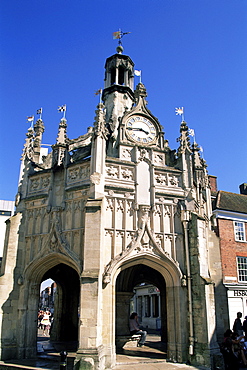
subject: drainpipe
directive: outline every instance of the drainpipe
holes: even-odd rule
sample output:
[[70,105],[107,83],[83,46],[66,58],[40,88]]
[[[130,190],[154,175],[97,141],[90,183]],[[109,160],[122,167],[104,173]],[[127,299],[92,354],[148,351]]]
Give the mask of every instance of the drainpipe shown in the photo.
[[186,261],[187,272],[188,292],[188,300],[189,320],[189,355],[193,355],[194,353],[194,333],[193,326],[192,305],[192,296],[191,279],[190,262],[189,253],[188,232],[188,223],[190,219],[190,212],[182,209],[181,214],[181,220],[183,224],[184,232],[185,247]]

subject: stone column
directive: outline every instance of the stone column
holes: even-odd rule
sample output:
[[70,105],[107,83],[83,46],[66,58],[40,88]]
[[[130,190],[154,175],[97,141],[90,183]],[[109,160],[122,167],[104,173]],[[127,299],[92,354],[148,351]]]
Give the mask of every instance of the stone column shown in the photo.
[[[39,290],[40,286],[36,283],[31,283],[29,287],[28,295],[27,310],[22,313],[19,310],[19,314],[24,323],[24,328],[21,328],[21,332],[25,335],[24,341],[25,345],[25,358],[32,358],[36,356],[37,351],[37,347],[36,343],[37,339],[37,317],[38,308],[39,294]],[[20,359],[23,353],[21,350]],[[34,322],[36,325],[33,325]]]
[[[0,329],[1,335],[0,348],[1,360],[17,358],[17,347],[18,347],[16,334],[18,319],[14,313],[13,307],[17,306],[19,295],[19,287],[14,284],[14,276],[18,276],[16,266],[18,255],[17,251],[20,234],[19,234],[22,217],[22,213],[18,213],[7,220],[5,242],[3,254],[3,257],[0,274]],[[21,276],[19,280],[23,280]]]
[[134,293],[132,292],[117,292],[116,297],[116,335],[128,335],[129,333],[129,326],[130,306],[130,299],[133,297]]
[[102,200],[97,200],[89,199],[86,204],[85,209],[85,224],[84,247],[84,251],[83,256],[84,266],[81,278],[80,311],[79,336],[79,347],[76,358],[76,368],[85,369],[83,368],[92,369],[101,368],[101,362],[103,362],[102,345],[102,318],[101,309],[102,301],[101,297],[102,293],[101,268],[102,261],[101,254],[103,251],[102,232],[104,225],[102,225]]

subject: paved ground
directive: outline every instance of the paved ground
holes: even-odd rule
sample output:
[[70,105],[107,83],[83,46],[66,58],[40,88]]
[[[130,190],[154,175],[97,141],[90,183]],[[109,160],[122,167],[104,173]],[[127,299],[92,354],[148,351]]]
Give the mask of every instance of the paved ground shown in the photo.
[[[137,347],[126,348],[117,354],[117,365],[112,370],[200,370],[207,370],[209,368],[189,366],[185,364],[177,364],[166,361],[166,357],[165,348],[159,340],[159,337],[154,335],[148,335],[145,346],[141,348]],[[0,370],[12,370],[23,369],[31,370],[35,369],[44,370],[50,369],[51,370],[60,370],[60,352],[65,349],[68,353],[67,364],[67,370],[72,370],[75,356],[74,348],[72,343],[65,348],[62,343],[51,343],[48,337],[43,336],[42,331],[39,331],[38,344],[38,355],[36,359],[28,360],[16,360],[5,362],[0,361]]]
[[201,367],[197,367],[189,366],[181,364],[175,364],[164,362],[155,363],[155,362],[150,363],[146,363],[138,362],[140,363],[125,365],[118,365],[112,369],[115,370],[163,370],[193,370],[204,369]]
[[207,369],[202,367],[200,368],[198,367],[188,366],[184,364],[177,364],[166,361],[166,350],[164,345],[160,341],[160,337],[156,335],[148,335],[146,342],[144,347],[137,347],[127,348],[117,354],[117,365],[112,369],[117,370],[180,370],[184,369],[188,370],[192,370],[198,369],[205,370]]

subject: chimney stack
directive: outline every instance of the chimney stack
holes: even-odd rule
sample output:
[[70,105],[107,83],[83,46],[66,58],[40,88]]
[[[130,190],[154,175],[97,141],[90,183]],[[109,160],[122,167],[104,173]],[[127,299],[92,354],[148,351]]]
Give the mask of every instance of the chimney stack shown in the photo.
[[244,183],[239,186],[240,192],[240,194],[247,195],[247,183]]
[[209,177],[209,183],[211,188],[211,192],[216,192],[218,191],[217,186],[217,177],[212,175],[207,176]]

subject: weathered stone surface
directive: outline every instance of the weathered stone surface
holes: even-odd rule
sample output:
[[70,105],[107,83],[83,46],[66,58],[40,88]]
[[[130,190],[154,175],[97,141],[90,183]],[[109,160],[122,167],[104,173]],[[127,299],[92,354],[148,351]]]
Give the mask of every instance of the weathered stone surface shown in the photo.
[[[75,369],[102,369],[114,366],[116,355],[116,335],[127,335],[130,300],[133,296],[135,286],[146,282],[159,287],[161,300],[161,337],[167,344],[167,356],[170,360],[209,366],[217,355],[217,337],[222,330],[225,314],[222,309],[216,321],[217,310],[224,301],[224,292],[222,288],[218,239],[211,229],[211,197],[205,161],[200,156],[196,147],[190,145],[186,121],[181,123],[178,152],[170,149],[158,119],[146,108],[146,90],[143,84],[138,84],[135,95],[133,89],[133,63],[129,57],[116,54],[106,60],[106,84],[103,94],[103,103],[98,104],[94,125],[86,134],[72,140],[68,139],[66,132],[67,120],[60,120],[57,140],[46,158],[40,158],[40,145],[44,127],[40,121],[28,134],[23,153],[22,174],[19,186],[16,213],[8,222],[0,280],[0,291],[1,359],[30,357],[36,354],[37,317],[40,283],[50,277],[57,282],[56,308],[54,314],[54,330],[52,336],[56,341],[73,341],[78,344]],[[111,83],[115,79],[121,81],[120,85]],[[139,126],[130,126],[137,121]],[[35,152],[32,144],[35,139]]]

